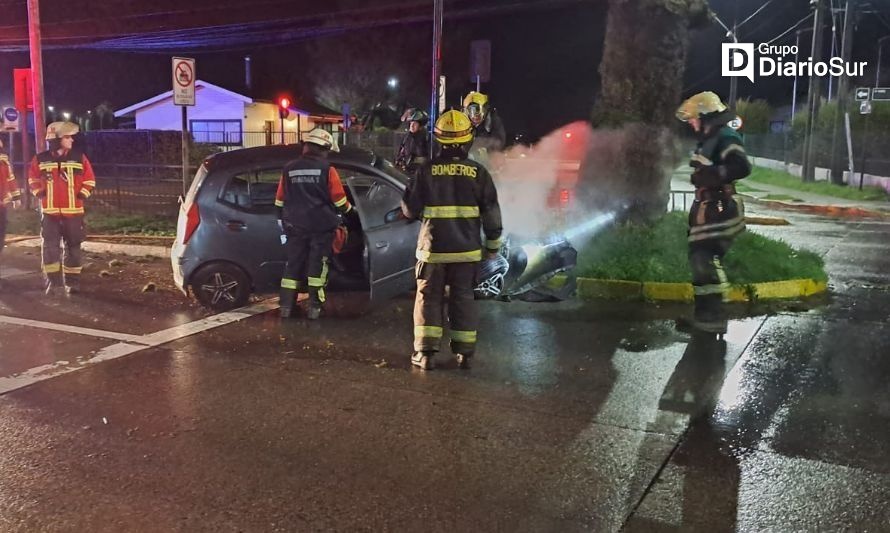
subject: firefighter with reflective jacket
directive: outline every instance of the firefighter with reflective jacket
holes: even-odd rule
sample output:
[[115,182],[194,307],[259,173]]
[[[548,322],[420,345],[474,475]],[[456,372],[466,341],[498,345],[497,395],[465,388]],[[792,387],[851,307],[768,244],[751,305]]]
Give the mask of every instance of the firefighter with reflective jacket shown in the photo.
[[695,198],[689,214],[688,251],[692,273],[695,303],[694,319],[687,324],[697,331],[720,334],[726,332],[726,320],[722,312],[722,301],[729,287],[721,261],[729,249],[734,238],[745,229],[743,201],[736,194],[734,182],[750,174],[751,166],[746,154],[741,136],[726,124],[736,117],[713,92],[703,92],[690,97],[679,108],[676,114],[677,118],[690,124],[700,140],[689,165],[694,169],[690,179],[695,187]]
[[[496,189],[490,174],[482,165],[468,159],[466,151],[473,139],[472,125],[468,117],[459,111],[446,111],[435,123],[434,135],[440,149],[439,154],[421,169],[412,187],[407,191],[403,207],[406,217],[422,219],[418,241],[416,275],[417,289],[414,312],[414,352],[412,364],[424,370],[433,368],[433,359],[443,336],[443,301],[448,286],[447,300],[451,347],[461,368],[465,368],[476,347],[478,314],[473,292],[477,265],[484,253],[488,256],[496,256],[501,246],[502,224]],[[485,235],[485,243],[480,242],[482,231]]]
[[286,251],[287,261],[281,283],[280,298],[280,312],[282,319],[292,316],[298,290],[304,290],[308,286],[309,299],[308,318],[313,321],[319,317],[325,298],[329,259],[336,230],[340,223],[338,212],[345,214],[352,213],[352,207],[348,200],[336,169],[326,159],[331,150],[338,151],[331,133],[321,129],[314,129],[305,137],[301,157],[287,164],[283,169],[276,196],[275,204],[278,209],[279,225],[286,237]]
[[426,126],[429,119],[428,114],[421,110],[415,109],[409,109],[402,118],[408,122],[408,133],[403,139],[396,158],[396,166],[413,177],[418,169],[429,159],[429,138]]
[[[74,138],[80,128],[72,122],[53,122],[47,128],[46,139],[49,143],[50,149],[36,155],[32,161],[29,172],[29,187],[33,195],[40,199],[42,248],[42,267],[45,277],[46,294],[50,295],[63,286],[69,294],[79,291],[82,266],[81,244],[85,238],[84,215],[84,200],[90,197],[96,185],[96,181],[90,162],[82,152],[73,148]],[[62,259],[61,242],[64,242],[64,263]]]
[[470,152],[471,156],[477,160],[486,161],[491,153],[503,150],[506,143],[506,133],[502,122],[496,110],[491,108],[488,95],[473,90],[463,99],[463,110],[473,124],[473,130],[474,140]]
[[7,155],[3,150],[3,144],[0,140],[0,253],[1,255],[5,244],[5,240],[7,221],[7,208],[10,204],[15,208],[19,208],[21,204],[21,196],[11,164]]

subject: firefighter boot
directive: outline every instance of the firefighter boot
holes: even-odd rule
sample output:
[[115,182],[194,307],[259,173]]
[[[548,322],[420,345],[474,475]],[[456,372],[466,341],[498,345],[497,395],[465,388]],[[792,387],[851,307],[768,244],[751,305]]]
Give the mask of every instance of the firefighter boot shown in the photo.
[[63,281],[60,273],[58,274],[52,273],[54,274],[48,274],[45,279],[45,294],[48,296],[53,296],[57,294],[62,289],[63,285]]
[[425,371],[434,369],[434,352],[429,352],[419,351],[414,353],[411,359],[411,364]]
[[314,302],[310,302],[307,311],[307,318],[310,320],[317,320],[320,316],[322,309],[320,304]]
[[469,369],[469,363],[471,356],[469,355],[459,353],[455,355],[457,362],[458,368],[463,369]]
[[286,288],[282,287],[280,290],[280,299],[279,303],[280,307],[280,318],[289,318],[293,315],[297,294],[296,289]]
[[80,292],[80,282],[79,275],[73,275],[69,274],[65,276],[65,290],[67,294],[76,294]]

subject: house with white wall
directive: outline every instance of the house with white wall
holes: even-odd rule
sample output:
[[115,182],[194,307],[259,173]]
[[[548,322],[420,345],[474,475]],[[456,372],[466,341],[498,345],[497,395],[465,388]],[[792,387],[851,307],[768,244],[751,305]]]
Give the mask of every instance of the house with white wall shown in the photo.
[[[280,119],[278,103],[268,100],[258,100],[201,80],[195,82],[196,105],[188,107],[188,128],[196,142],[213,144],[229,149],[276,144],[298,142],[304,134],[318,126],[336,134],[340,131],[343,120],[342,116],[313,104],[290,103],[288,117]],[[171,130],[180,131],[182,126],[181,107],[173,104],[173,91],[171,90],[116,111],[114,117],[135,119],[135,128],[139,130]]]

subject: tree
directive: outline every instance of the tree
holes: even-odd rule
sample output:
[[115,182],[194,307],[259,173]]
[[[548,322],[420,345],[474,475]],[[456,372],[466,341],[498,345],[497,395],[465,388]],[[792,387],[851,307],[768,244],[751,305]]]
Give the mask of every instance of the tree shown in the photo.
[[[340,110],[343,104],[348,104],[352,112],[359,114],[371,110],[377,103],[390,103],[401,109],[407,103],[426,103],[422,86],[429,63],[426,52],[428,46],[424,32],[363,31],[334,38],[319,40],[309,46],[313,62],[314,95],[318,103],[334,110]],[[423,57],[426,61],[415,62],[406,61],[406,57]],[[398,81],[395,88],[388,86],[389,78],[394,78]]]
[[600,167],[592,179],[596,181],[593,188],[611,193],[611,200],[619,199],[628,205],[630,218],[638,220],[652,220],[665,211],[671,170],[676,163],[678,152],[670,127],[676,122],[674,114],[680,102],[690,30],[708,21],[707,0],[610,0],[603,58],[599,69],[602,81],[601,93],[594,108],[593,121],[595,127],[612,130],[615,143],[597,143],[618,154],[609,159],[608,169]]
[[112,128],[114,125],[114,112],[110,103],[106,102],[103,102],[96,106],[93,113],[94,119],[93,129],[99,129],[99,130]]
[[759,99],[755,100],[745,99],[737,102],[736,107],[737,113],[743,120],[743,125],[742,132],[748,134],[762,134],[770,132],[770,121],[773,111],[770,105],[766,100]]

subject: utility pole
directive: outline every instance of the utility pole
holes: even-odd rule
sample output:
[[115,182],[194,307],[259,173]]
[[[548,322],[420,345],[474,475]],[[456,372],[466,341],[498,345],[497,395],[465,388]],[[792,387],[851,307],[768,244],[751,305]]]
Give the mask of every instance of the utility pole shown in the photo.
[[[811,70],[809,82],[807,106],[807,116],[802,165],[802,178],[804,182],[812,182],[815,178],[814,146],[813,137],[816,119],[820,103],[821,84],[819,78]],[[824,20],[824,0],[813,0],[815,4],[814,29],[811,51],[812,62],[816,63],[822,61],[822,41]]]
[[[849,77],[845,70],[839,80],[836,111],[834,119],[831,159],[831,182],[839,185],[843,184],[844,159],[843,154],[844,143],[838,141],[845,134],[844,121],[849,105]],[[847,0],[845,9],[841,51],[841,55],[844,62],[849,62],[852,54],[853,38],[853,27],[856,16],[856,0]]]
[[[40,18],[39,11],[39,0],[27,0],[29,20],[29,37],[33,107],[35,130],[35,152],[41,152],[45,144],[45,125],[42,58]],[[24,128],[27,129],[27,113],[25,112]]]
[[[729,108],[735,109],[737,98],[737,82],[738,78],[734,76],[730,78]],[[731,35],[733,43],[738,43],[737,32],[737,19],[734,15],[733,25]]]
[[444,4],[444,0],[434,0],[433,27],[432,71],[431,85],[430,122],[430,142],[430,159],[434,154],[434,150],[435,142],[433,136],[435,122],[438,116],[438,101],[439,85],[441,70],[441,45],[443,26]]

